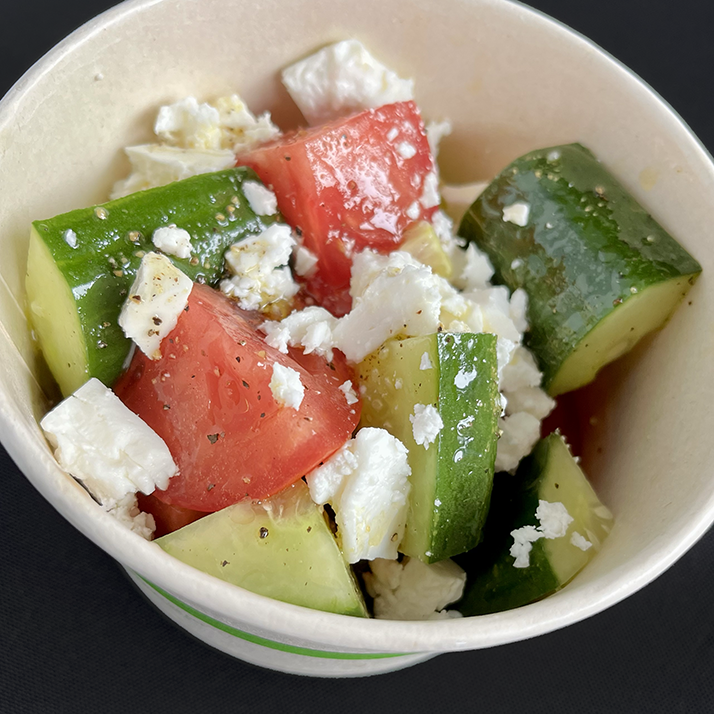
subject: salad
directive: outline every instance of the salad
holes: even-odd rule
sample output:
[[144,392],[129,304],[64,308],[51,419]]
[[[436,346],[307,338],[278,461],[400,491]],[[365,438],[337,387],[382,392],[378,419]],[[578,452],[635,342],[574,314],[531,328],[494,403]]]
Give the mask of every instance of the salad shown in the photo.
[[516,160],[487,185],[443,187],[436,162],[439,142],[451,129],[447,120],[425,124],[413,99],[414,85],[383,66],[353,39],[329,46],[283,70],[283,81],[309,126],[283,135],[267,114],[255,117],[236,94],[203,104],[190,97],[160,109],[155,124],[157,143],[126,148],[133,172],[116,185],[109,202],[33,223],[26,281],[31,320],[47,362],[65,398],[40,423],[61,467],[81,483],[104,510],[182,561],[229,582],[287,602],[343,614],[410,620],[478,615],[525,605],[565,586],[600,548],[612,525],[612,515],[596,496],[559,429],[578,437],[556,397],[591,382],[600,369],[664,323],[701,271],[699,264],[638,205],[587,149],[577,144],[539,149]]

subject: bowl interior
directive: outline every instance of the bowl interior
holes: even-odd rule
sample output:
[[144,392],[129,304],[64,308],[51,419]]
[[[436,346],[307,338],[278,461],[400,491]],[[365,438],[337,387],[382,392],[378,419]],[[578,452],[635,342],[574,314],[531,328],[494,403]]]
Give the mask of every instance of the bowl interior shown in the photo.
[[[713,398],[714,292],[709,278],[714,252],[709,236],[714,194],[714,170],[709,156],[672,111],[628,71],[577,35],[519,4],[494,0],[364,0],[358,4],[337,0],[291,3],[269,0],[257,4],[242,0],[164,1],[139,0],[118,7],[71,36],[22,79],[0,105],[0,247],[0,361],[0,427],[4,444],[31,480],[66,517],[116,557],[165,587],[179,587],[165,560],[131,534],[118,531],[54,465],[35,421],[47,405],[41,388],[49,382],[35,353],[25,319],[23,286],[29,221],[106,200],[110,186],[129,169],[121,148],[149,140],[156,107],[191,94],[205,100],[237,90],[255,112],[268,109],[283,128],[295,125],[301,118],[278,80],[278,69],[328,42],[356,36],[389,67],[416,80],[417,100],[426,119],[451,119],[455,132],[442,143],[442,177],[451,182],[488,179],[515,157],[535,147],[578,141],[589,147],[704,267],[703,276],[667,328],[606,371],[579,403],[587,434],[584,464],[603,501],[613,510],[617,523],[602,552],[568,588],[541,603],[495,617],[473,618],[456,626],[412,628],[407,638],[401,623],[372,623],[393,647],[457,649],[508,641],[584,617],[624,597],[656,576],[702,534],[714,516],[714,484],[709,474],[712,452],[710,404]],[[349,623],[333,630],[356,644],[363,635]],[[201,580],[178,569],[199,602]],[[295,615],[290,626],[299,631],[303,611],[287,606]],[[230,586],[212,585],[225,594]]]

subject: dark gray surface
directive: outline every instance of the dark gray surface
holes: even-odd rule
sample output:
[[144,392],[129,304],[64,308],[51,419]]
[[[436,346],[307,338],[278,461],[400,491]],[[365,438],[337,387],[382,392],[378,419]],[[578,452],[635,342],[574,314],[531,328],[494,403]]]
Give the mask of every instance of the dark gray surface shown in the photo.
[[[3,451],[0,465],[0,712],[264,712],[312,712],[327,709],[344,714],[375,711],[418,712],[633,712],[714,712],[714,534],[710,533],[674,567],[649,587],[617,606],[585,622],[535,640],[486,651],[442,656],[415,668],[369,680],[318,681],[276,674],[236,662],[199,644],[167,622],[143,601],[109,558],[66,523],[24,479]],[[538,0],[532,4],[591,37],[643,77],[675,107],[708,147],[714,148],[714,79],[714,48],[708,3],[687,0],[679,2]],[[100,0],[75,0],[71,4],[34,0],[10,5],[10,0],[0,0],[0,95],[33,63],[72,29],[114,3]]]

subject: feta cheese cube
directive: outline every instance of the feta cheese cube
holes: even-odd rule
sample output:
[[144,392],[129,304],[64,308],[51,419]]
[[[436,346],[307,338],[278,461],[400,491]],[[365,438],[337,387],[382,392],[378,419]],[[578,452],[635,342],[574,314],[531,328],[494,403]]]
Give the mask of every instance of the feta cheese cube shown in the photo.
[[272,302],[293,297],[299,289],[287,265],[296,242],[288,225],[275,223],[259,234],[248,237],[230,247],[226,252],[225,257],[228,270],[233,276],[221,281],[220,288],[224,293],[237,299],[241,308],[248,310],[259,309]]
[[439,433],[444,426],[443,421],[437,409],[433,405],[415,404],[413,414],[409,415],[409,419],[412,424],[412,429],[414,441],[419,445],[423,445],[427,451],[430,444],[434,442]]
[[408,478],[411,472],[407,459],[407,450],[398,440],[383,429],[363,428],[334,455],[321,466],[312,471],[306,478],[313,500],[320,505],[330,503],[335,513],[338,540],[344,556],[350,563],[378,558],[397,559],[399,545],[404,534],[410,485]]
[[156,488],[165,489],[171,476],[176,473],[177,468],[165,443],[148,425],[126,407],[113,392],[96,379],[92,378],[47,414],[40,423],[61,467],[81,482],[108,510],[123,506],[119,503],[128,495],[140,490],[147,495]]
[[466,580],[466,573],[450,559],[431,564],[425,564],[415,558],[405,558],[402,563],[392,560],[377,559],[370,563],[370,573],[366,573],[364,577],[366,587],[370,595],[374,600],[374,616],[379,619],[404,620],[429,620],[460,616],[459,612],[445,610],[446,606],[459,600],[462,596]]
[[301,277],[309,277],[314,271],[318,262],[318,257],[307,248],[299,244],[294,251],[294,270],[297,275]]
[[[509,552],[514,559],[513,568],[526,568],[530,566],[530,553],[532,549],[532,544],[541,538],[552,539],[560,538],[565,536],[573,519],[563,504],[559,502],[548,502],[544,500],[539,500],[539,504],[534,515],[539,522],[539,526],[527,525],[511,532],[514,542]],[[571,542],[579,548],[583,542],[588,543],[579,533],[575,532],[571,538]],[[587,549],[592,544],[588,544],[583,550]],[[582,541],[578,540],[577,536],[581,537]]]
[[286,367],[278,363],[274,363],[272,377],[269,385],[275,401],[284,406],[298,410],[304,397],[305,388],[301,381],[299,373],[290,367]]
[[528,224],[530,209],[529,204],[524,202],[516,202],[511,205],[503,209],[503,221],[512,223],[523,228]]
[[245,181],[241,187],[252,211],[257,215],[273,215],[277,213],[277,199],[273,191],[269,189],[262,184],[255,181]]
[[227,169],[235,165],[235,154],[230,150],[216,150],[188,149],[158,144],[146,144],[126,148],[125,152],[131,164],[131,174],[125,179],[118,181],[114,186],[110,195],[111,200],[139,191],[160,186],[196,175]]
[[364,46],[357,40],[346,40],[329,46],[283,70],[282,79],[284,85],[310,125],[316,125],[369,108],[376,108],[385,104],[413,99],[413,81],[402,79],[371,56]]
[[175,256],[182,259],[190,258],[192,251],[191,236],[186,230],[172,226],[162,227],[155,230],[152,235],[152,241],[156,248],[164,252]]
[[124,332],[151,360],[161,358],[160,343],[172,331],[185,307],[193,285],[192,281],[165,256],[150,251],[143,257],[134,281],[120,313],[118,321]]

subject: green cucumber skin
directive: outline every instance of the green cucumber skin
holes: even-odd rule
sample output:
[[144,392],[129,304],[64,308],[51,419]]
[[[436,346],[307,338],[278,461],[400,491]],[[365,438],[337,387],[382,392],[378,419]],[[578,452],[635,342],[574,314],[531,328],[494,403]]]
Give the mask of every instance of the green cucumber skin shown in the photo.
[[[529,320],[532,328],[526,342],[539,359],[547,389],[564,361],[590,330],[631,296],[651,286],[679,276],[686,276],[691,286],[702,268],[627,192],[595,158],[589,150],[576,143],[534,151],[516,160],[497,177],[467,211],[460,225],[459,234],[488,253],[496,270],[496,279],[511,289],[524,288],[529,296]],[[503,220],[503,208],[521,200],[530,206],[528,225],[522,227]],[[554,160],[548,158],[554,151],[560,156]]]
[[463,598],[455,607],[465,616],[489,614],[519,607],[543,598],[557,590],[562,585],[550,565],[542,539],[532,543],[529,568],[513,568],[514,559],[510,554],[510,548],[513,543],[512,531],[527,525],[537,525],[535,513],[539,503],[539,483],[548,461],[548,438],[539,442],[532,453],[522,461],[515,475],[500,473],[495,475],[490,509],[481,545],[455,560],[467,573],[467,583]]
[[[496,352],[496,336],[491,334],[439,333],[437,337],[437,350],[439,361],[439,410],[445,425],[438,437],[438,475],[435,491],[435,500],[453,505],[448,511],[434,510],[429,562],[435,562],[472,549],[479,542],[489,509],[498,439],[498,418],[500,414]],[[460,371],[468,372],[475,364],[478,370],[478,377],[464,388],[456,388],[454,380]],[[474,417],[471,423],[464,425],[462,420]],[[454,461],[457,453],[463,454],[461,461]],[[455,523],[460,523],[460,528],[453,527]]]
[[[156,228],[173,224],[190,232],[193,249],[192,260],[168,256],[191,280],[215,284],[222,275],[225,249],[249,235],[261,232],[278,217],[256,216],[243,195],[241,186],[245,180],[260,181],[251,169],[241,167],[190,178],[164,186],[136,193],[99,206],[75,210],[49,219],[32,222],[34,229],[46,245],[73,293],[87,349],[88,377],[96,377],[110,387],[121,372],[131,346],[117,322],[121,307],[141,261],[141,254],[155,249],[150,237]],[[65,240],[65,232],[70,229],[77,234],[77,248],[71,248]],[[141,233],[140,239],[133,243],[128,236],[132,231]],[[228,211],[228,206],[235,206],[232,213]],[[237,207],[231,200],[238,198]]]

